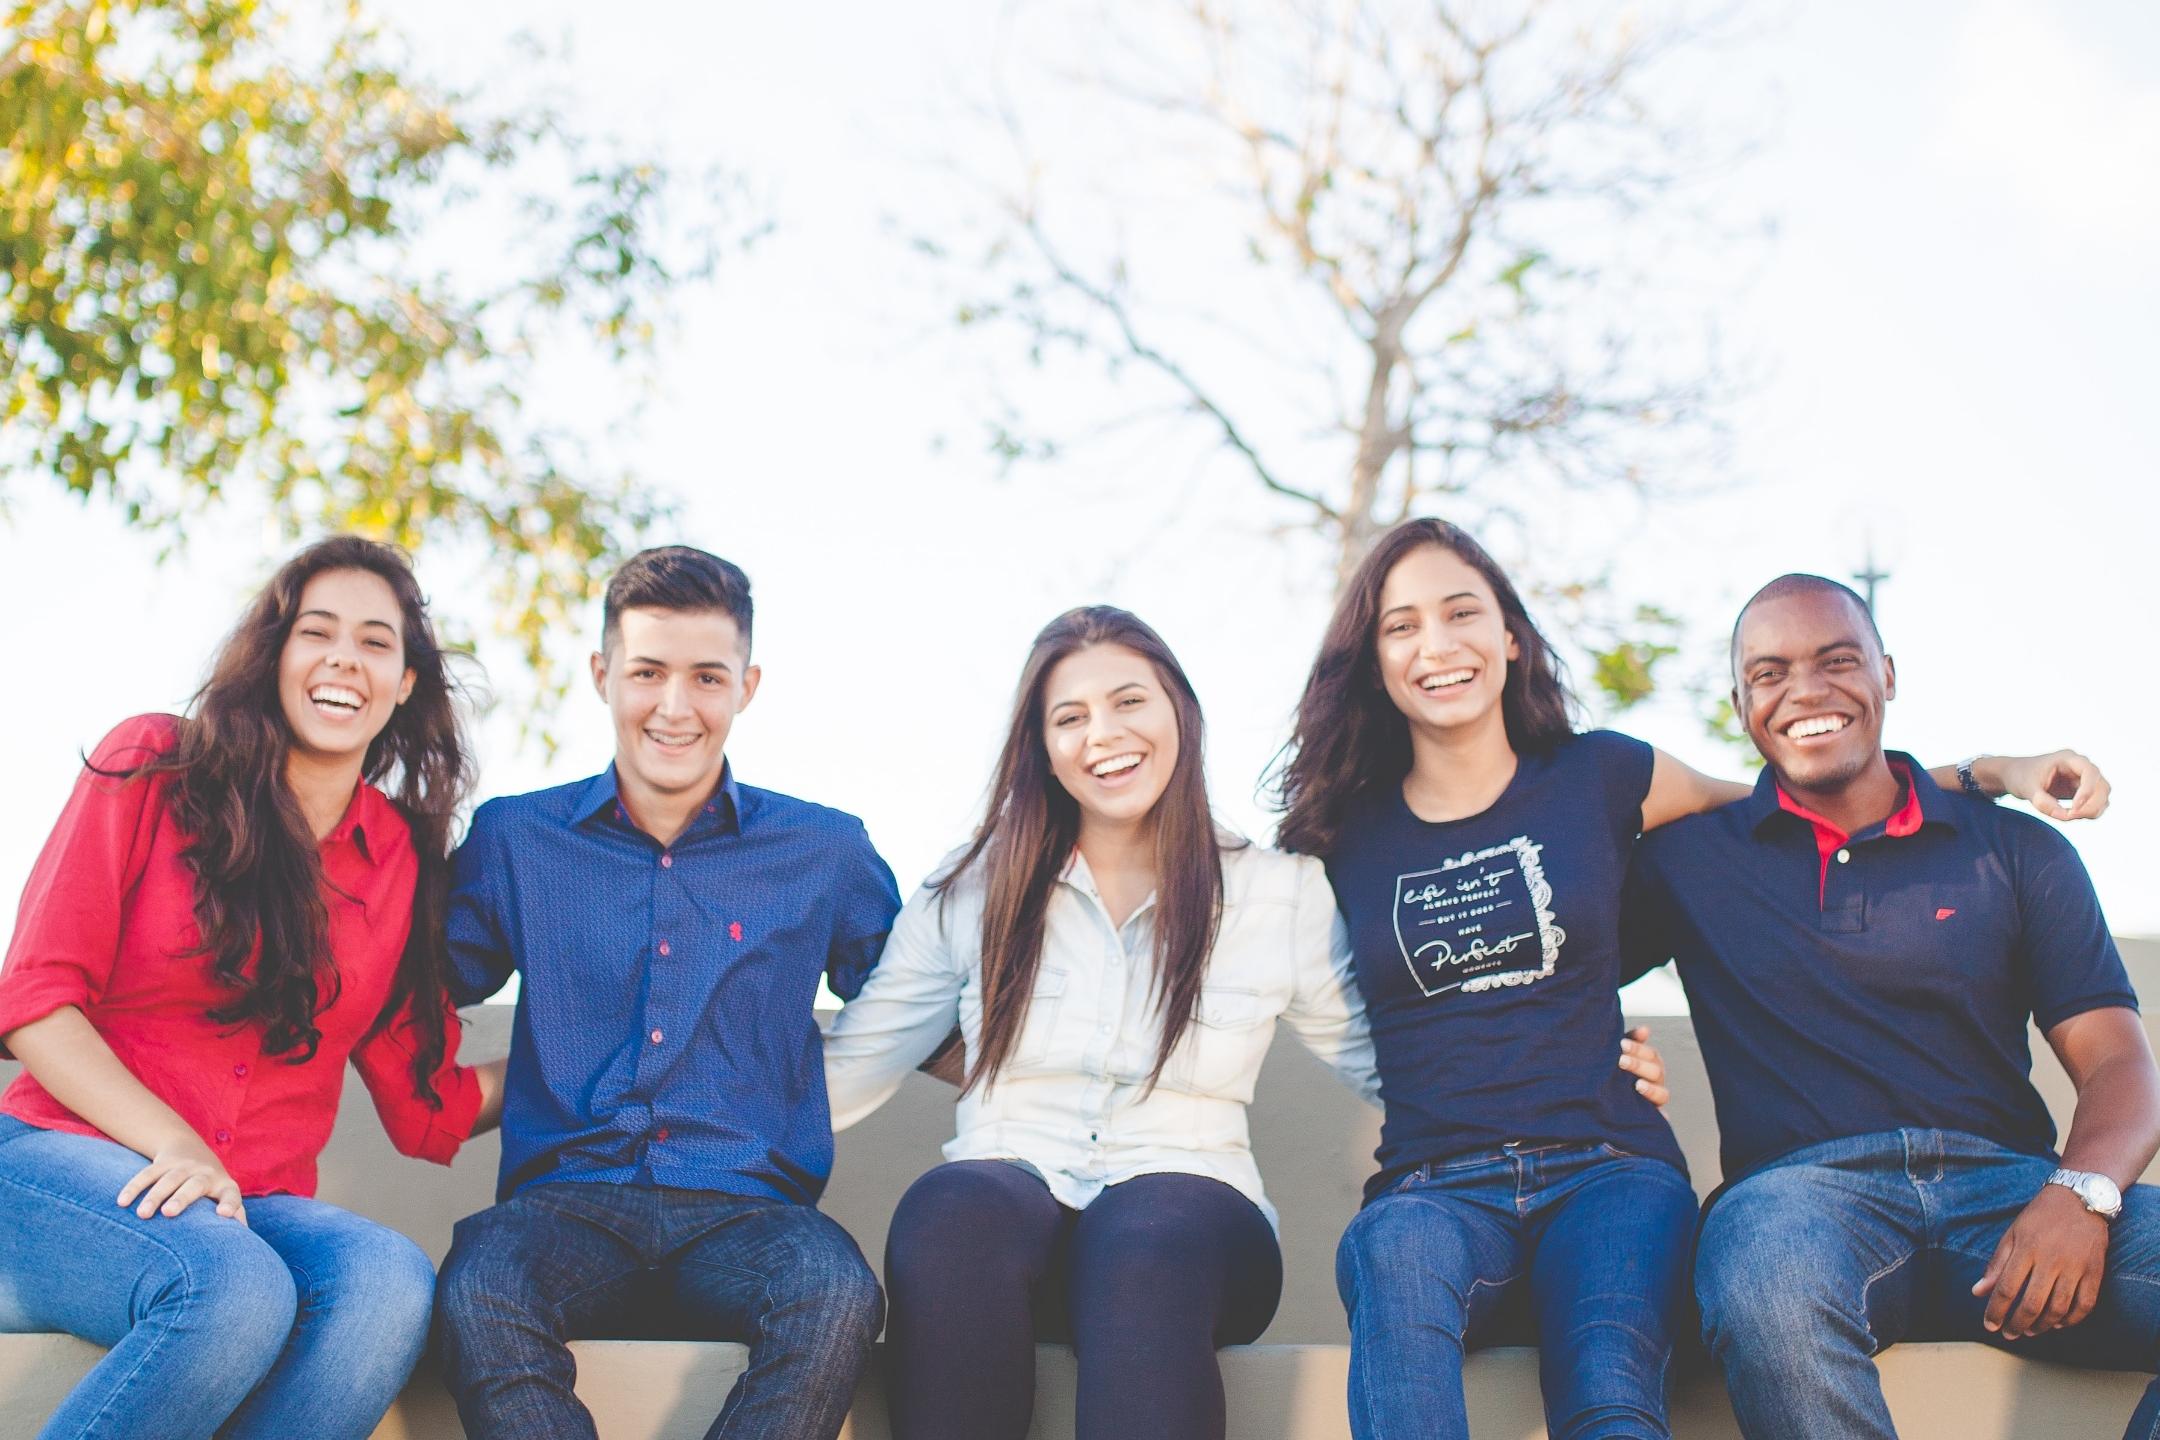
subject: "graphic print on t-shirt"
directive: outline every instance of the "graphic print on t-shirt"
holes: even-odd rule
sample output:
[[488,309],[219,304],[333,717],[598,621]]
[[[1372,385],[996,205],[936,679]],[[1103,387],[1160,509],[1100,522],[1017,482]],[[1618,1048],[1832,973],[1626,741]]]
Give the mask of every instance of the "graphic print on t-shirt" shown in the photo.
[[1394,912],[1396,938],[1414,980],[1427,998],[1457,989],[1470,993],[1499,987],[1528,984],[1553,975],[1559,949],[1566,937],[1551,911],[1552,891],[1541,866],[1541,847],[1520,835],[1502,845],[1452,858],[1438,868],[1398,876]]

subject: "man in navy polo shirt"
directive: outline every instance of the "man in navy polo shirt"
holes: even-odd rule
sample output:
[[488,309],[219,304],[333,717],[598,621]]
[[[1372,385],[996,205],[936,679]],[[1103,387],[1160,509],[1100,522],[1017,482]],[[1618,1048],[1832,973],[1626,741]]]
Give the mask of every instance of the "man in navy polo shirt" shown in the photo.
[[447,1377],[469,1437],[594,1437],[594,1421],[574,1393],[570,1338],[626,1334],[743,1340],[751,1357],[707,1436],[829,1440],[839,1432],[882,1318],[882,1296],[854,1241],[816,1208],[834,1149],[813,1002],[821,974],[843,999],[857,993],[900,905],[893,878],[854,816],[737,783],[723,755],[732,722],[756,692],[748,581],[737,567],[694,548],[668,547],[636,555],[609,582],[593,678],[616,726],[614,764],[592,779],[481,806],[457,858],[449,924],[459,1002],[469,1004],[522,975],[506,1084],[499,1204],[459,1223],[436,1294]]
[[[1882,715],[1896,679],[1865,604],[1837,582],[1793,574],[1764,587],[1742,612],[1733,637],[1734,703],[1768,765],[1753,797],[1650,833],[1636,848],[1626,929],[1633,971],[1677,957],[1715,1096],[1727,1185],[1711,1202],[1701,1231],[1696,1283],[1705,1333],[1748,1439],[1894,1437],[1872,1355],[1901,1338],[1980,1338],[2017,1352],[2090,1366],[2152,1370],[2160,1353],[2160,1190],[2133,1183],[2160,1147],[2160,1082],[2128,981],[2085,870],[2071,846],[2041,821],[1938,788],[1910,757],[1881,750]],[[2037,1023],[2079,1088],[2076,1114],[2059,1158],[2049,1115],[2029,1079],[2028,1018]],[[2160,1437],[2160,1380],[2141,1402],[2127,1434]]]

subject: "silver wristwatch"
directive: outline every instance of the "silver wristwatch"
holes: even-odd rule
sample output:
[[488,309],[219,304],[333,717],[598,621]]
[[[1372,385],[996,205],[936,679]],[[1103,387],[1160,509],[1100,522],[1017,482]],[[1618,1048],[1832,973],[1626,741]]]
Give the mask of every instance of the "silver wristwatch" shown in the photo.
[[2098,1173],[2058,1168],[2048,1176],[2046,1183],[2064,1186],[2077,1195],[2089,1211],[2111,1222],[2121,1213],[2122,1197],[2118,1186],[2106,1176]]

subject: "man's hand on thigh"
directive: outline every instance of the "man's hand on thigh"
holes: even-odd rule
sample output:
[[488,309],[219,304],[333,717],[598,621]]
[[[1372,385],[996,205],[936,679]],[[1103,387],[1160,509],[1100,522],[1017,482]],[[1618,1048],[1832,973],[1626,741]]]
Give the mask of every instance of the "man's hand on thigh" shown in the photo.
[[2109,1232],[2107,1221],[2087,1209],[2075,1193],[2061,1185],[2045,1185],[2005,1232],[1973,1294],[1989,1299],[1982,1324],[2012,1341],[2079,1323],[2091,1312],[2098,1299],[2106,1262]]

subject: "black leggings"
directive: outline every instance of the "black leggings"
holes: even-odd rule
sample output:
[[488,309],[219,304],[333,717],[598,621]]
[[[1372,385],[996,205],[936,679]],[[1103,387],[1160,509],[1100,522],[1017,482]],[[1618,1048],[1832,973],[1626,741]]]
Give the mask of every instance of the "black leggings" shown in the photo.
[[1265,1329],[1279,1300],[1282,1276],[1279,1246],[1264,1215],[1238,1191],[1220,1181],[1186,1174],[1147,1174],[1108,1188],[1083,1211],[1063,1207],[1031,1171],[1002,1161],[966,1161],[940,1165],[919,1179],[903,1197],[890,1226],[885,1269],[889,1300],[887,1391],[895,1440],[1021,1440],[1034,1410],[1035,1339],[1070,1340],[1078,1360],[1077,1440],[1203,1440],[1224,1435],[1225,1411],[1215,1347],[1252,1342]]

